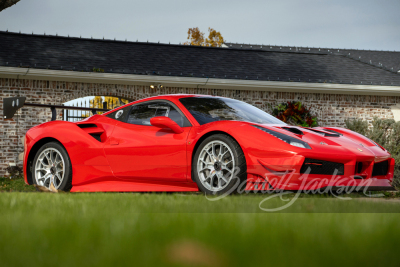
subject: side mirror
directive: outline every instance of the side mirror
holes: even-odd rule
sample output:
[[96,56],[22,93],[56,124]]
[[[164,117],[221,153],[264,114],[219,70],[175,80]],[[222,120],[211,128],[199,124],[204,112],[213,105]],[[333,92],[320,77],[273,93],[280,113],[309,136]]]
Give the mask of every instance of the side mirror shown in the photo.
[[154,117],[150,119],[150,121],[151,125],[157,127],[162,128],[166,128],[170,129],[175,133],[179,134],[183,132],[184,131],[182,127],[181,127],[175,122],[169,118],[164,116],[157,116],[159,117]]

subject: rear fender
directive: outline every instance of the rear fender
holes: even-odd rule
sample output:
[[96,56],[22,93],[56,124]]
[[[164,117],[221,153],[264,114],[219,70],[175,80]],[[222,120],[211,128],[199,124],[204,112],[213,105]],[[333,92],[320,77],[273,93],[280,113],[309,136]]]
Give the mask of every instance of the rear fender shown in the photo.
[[[79,124],[63,121],[51,121],[32,128],[27,132],[25,140],[25,153],[24,166],[33,146],[38,142],[46,138],[51,138],[56,140],[64,146],[71,160],[72,165],[94,165],[98,166],[105,165],[109,165],[106,159],[103,148],[105,142],[111,134],[117,121],[102,116],[100,116],[107,119],[93,120],[88,120],[80,123],[83,124],[91,124],[96,127],[79,128]],[[101,134],[101,141],[96,140],[91,134]]]

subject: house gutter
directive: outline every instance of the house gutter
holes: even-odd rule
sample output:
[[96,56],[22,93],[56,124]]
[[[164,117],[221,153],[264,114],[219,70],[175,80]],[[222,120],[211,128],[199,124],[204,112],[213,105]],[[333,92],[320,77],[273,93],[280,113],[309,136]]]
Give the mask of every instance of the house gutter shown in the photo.
[[127,74],[109,73],[87,72],[42,69],[9,67],[0,67],[0,78],[8,78],[15,79],[19,78],[37,80],[45,80],[71,82],[95,83],[108,84],[143,85],[148,86],[152,84],[161,84],[167,87],[202,88],[263,91],[287,92],[308,93],[342,94],[359,95],[371,95],[400,96],[400,86],[363,85],[322,83],[289,82],[277,81],[244,80],[236,79],[201,78],[191,77],[163,76],[153,75],[143,75]]

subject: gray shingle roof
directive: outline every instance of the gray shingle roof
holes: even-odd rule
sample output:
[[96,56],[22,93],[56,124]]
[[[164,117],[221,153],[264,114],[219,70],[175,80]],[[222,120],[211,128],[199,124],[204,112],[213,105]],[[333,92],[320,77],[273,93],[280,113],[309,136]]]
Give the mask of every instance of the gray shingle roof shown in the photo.
[[229,43],[225,43],[229,48],[256,49],[260,49],[266,51],[298,52],[311,53],[320,53],[338,55],[343,55],[356,60],[389,70],[392,70],[397,73],[400,69],[400,52],[396,51],[389,51],[367,50],[350,49],[330,48],[301,47],[291,46],[261,45],[247,44]]
[[0,32],[0,66],[23,67],[29,67],[41,69],[84,71],[93,71],[93,68],[99,68],[108,73],[123,73],[149,75],[198,77],[259,80],[341,83],[350,84],[400,85],[400,75],[384,68],[369,64],[341,54],[316,51],[272,51],[250,48],[216,48],[163,44],[77,38],[23,34]]

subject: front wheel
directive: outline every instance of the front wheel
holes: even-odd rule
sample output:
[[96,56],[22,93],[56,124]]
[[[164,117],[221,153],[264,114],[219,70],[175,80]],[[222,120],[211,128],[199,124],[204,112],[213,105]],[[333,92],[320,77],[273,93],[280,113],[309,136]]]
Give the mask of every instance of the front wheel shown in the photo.
[[239,186],[243,186],[246,181],[247,171],[247,167],[244,154],[239,144],[230,136],[222,134],[216,134],[206,138],[199,146],[193,158],[192,166],[193,170],[193,177],[199,188],[203,192],[207,194],[228,194],[236,192]]
[[70,160],[68,155],[66,151],[59,143],[55,142],[50,142],[43,145],[38,151],[34,159],[33,173],[34,179],[34,183],[40,186],[50,188],[51,181],[57,190],[68,191],[72,188],[72,169]]

